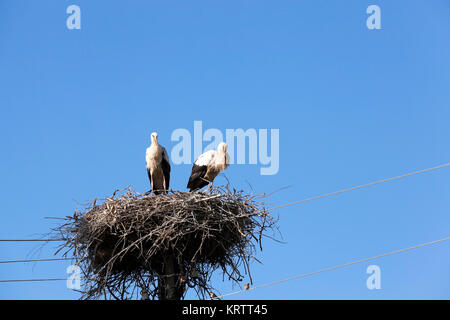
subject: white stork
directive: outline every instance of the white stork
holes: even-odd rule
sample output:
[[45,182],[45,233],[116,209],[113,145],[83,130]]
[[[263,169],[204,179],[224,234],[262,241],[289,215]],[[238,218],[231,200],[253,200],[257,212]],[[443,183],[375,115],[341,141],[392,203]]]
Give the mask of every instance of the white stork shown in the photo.
[[151,189],[155,194],[159,194],[165,192],[169,189],[170,175],[170,171],[171,169],[168,155],[166,149],[162,146],[158,144],[158,135],[155,131],[151,135],[151,145],[146,150],[146,166],[149,180],[150,180]]
[[211,150],[206,152],[202,154],[195,160],[190,177],[188,182],[187,187],[191,192],[202,188],[210,183],[212,184],[215,178],[220,172],[225,170],[229,166],[230,158],[227,152],[227,144],[222,142],[218,146],[218,150]]

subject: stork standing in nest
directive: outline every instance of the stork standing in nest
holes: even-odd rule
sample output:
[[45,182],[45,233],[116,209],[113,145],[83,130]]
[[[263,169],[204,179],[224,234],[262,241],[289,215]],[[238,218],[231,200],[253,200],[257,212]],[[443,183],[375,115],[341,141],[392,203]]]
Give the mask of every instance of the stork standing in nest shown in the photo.
[[170,175],[170,171],[171,169],[168,155],[166,149],[158,143],[158,133],[154,132],[151,135],[151,145],[146,150],[146,165],[149,181],[150,179],[151,190],[157,195],[167,191],[169,189]]
[[227,152],[227,144],[222,142],[218,146],[218,150],[211,150],[206,152],[202,154],[195,160],[190,177],[188,182],[187,187],[191,192],[202,188],[210,183],[211,183],[211,189],[214,180],[219,173],[224,170],[228,167],[230,162],[230,158]]

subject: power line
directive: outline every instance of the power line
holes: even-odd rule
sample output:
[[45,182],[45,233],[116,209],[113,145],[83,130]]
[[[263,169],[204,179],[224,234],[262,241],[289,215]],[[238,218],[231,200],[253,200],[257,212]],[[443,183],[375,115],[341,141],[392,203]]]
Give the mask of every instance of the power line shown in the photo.
[[373,260],[387,256],[392,255],[430,245],[439,243],[450,240],[450,236],[442,239],[429,242],[398,250],[378,255],[373,257],[367,258],[362,259],[339,265],[327,268],[293,277],[281,280],[268,283],[253,287],[251,287],[246,290],[241,290],[234,292],[229,293],[216,297],[220,298],[236,294],[269,286],[274,285],[285,282],[302,278],[313,275],[330,271],[356,264]]
[[395,180],[414,175],[431,171],[450,166],[450,162],[445,164],[439,165],[434,167],[413,172],[393,177],[381,180],[376,181],[362,185],[349,188],[329,193],[309,198],[294,202],[282,205],[268,209],[269,211],[281,208],[298,204],[307,202],[318,199],[324,198],[330,196],[339,194],[350,191],[367,187],[378,184]]
[[63,239],[0,239],[0,242],[43,242],[60,241],[66,241]]
[[0,261],[0,264],[13,263],[19,263],[38,262],[42,262],[57,261],[72,260],[72,258],[49,258],[47,259],[39,259],[21,260],[10,260]]
[[67,280],[67,278],[49,278],[45,279],[18,279],[4,280],[0,280],[0,283],[4,283],[19,282],[39,282],[54,281],[58,281]]

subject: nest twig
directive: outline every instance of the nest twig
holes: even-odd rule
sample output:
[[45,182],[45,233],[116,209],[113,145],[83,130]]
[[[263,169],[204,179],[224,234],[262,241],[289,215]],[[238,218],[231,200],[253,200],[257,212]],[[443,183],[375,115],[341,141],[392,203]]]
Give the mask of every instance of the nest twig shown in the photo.
[[[172,191],[158,196],[137,193],[129,188],[100,201],[95,200],[87,205],[83,211],[77,211],[71,216],[66,217],[66,222],[53,230],[66,241],[57,251],[63,251],[64,256],[71,254],[82,271],[83,277],[82,299],[130,299],[142,297],[163,299],[169,297],[182,299],[191,287],[200,299],[204,299],[213,289],[210,283],[212,273],[219,268],[233,283],[239,283],[247,275],[251,282],[250,262],[256,259],[255,254],[258,247],[262,250],[262,238],[266,231],[277,229],[277,221],[269,215],[264,205],[264,195],[247,194],[242,191],[230,190],[227,185],[212,188],[209,193]],[[167,293],[167,289],[175,292]]]

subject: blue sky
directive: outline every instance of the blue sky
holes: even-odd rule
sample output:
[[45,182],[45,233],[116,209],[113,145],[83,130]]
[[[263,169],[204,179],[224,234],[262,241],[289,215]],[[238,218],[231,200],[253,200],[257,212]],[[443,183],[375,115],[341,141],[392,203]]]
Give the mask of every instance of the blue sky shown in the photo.
[[[177,127],[193,131],[194,120],[202,121],[204,129],[280,129],[280,171],[274,175],[260,175],[260,165],[232,165],[225,174],[234,186],[261,193],[291,186],[270,198],[273,206],[449,162],[450,118],[450,4],[447,0],[419,1],[189,1],[64,1],[0,0],[0,118],[2,222],[0,228],[1,238],[34,238],[49,231],[56,223],[45,216],[61,217],[72,214],[79,204],[97,197],[110,196],[115,189],[130,186],[141,192],[149,188],[143,159],[152,131],[159,131],[160,142],[169,150],[176,144],[169,137]],[[254,285],[274,281],[425,242],[450,236],[450,170],[446,168],[428,173],[278,210],[284,245],[268,240],[258,256],[264,265],[253,264]],[[450,242],[441,244],[233,296],[237,299],[450,299]],[[0,284],[0,299],[77,299],[80,295],[67,289],[63,280],[58,282]],[[0,264],[0,279],[65,278],[68,262],[43,262],[34,264]],[[0,260],[53,257],[53,244],[40,249],[36,244],[0,243]],[[172,165],[172,188],[184,190],[192,166]],[[66,29],[66,8],[73,3],[80,6],[82,14],[81,30]],[[373,263],[381,268],[381,290],[366,289],[366,268]],[[366,8],[373,3],[381,7],[381,30],[368,30]],[[237,290],[217,276],[215,284],[221,294]]]

